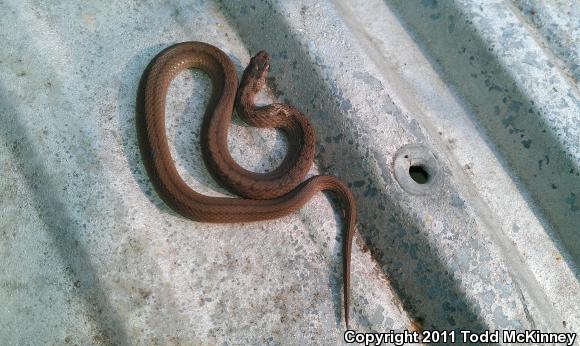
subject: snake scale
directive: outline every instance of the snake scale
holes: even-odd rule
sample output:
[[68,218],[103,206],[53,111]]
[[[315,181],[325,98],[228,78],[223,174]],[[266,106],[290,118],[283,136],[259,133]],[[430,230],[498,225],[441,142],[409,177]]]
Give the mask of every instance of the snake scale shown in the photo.
[[[279,103],[258,107],[254,102],[255,96],[265,85],[265,79],[269,69],[269,55],[263,51],[254,56],[245,70],[239,88],[236,68],[227,55],[218,48],[204,42],[182,42],[166,48],[153,59],[142,76],[137,103],[137,120],[141,152],[149,177],[159,196],[172,208],[185,217],[198,222],[230,223],[247,222],[279,218],[296,211],[309,201],[313,195],[323,190],[334,192],[342,205],[346,228],[343,252],[344,297],[345,319],[347,329],[349,322],[350,269],[352,243],[356,220],[356,208],[353,195],[345,184],[334,176],[320,175],[303,180],[313,163],[315,151],[315,134],[312,125],[300,111],[290,105]],[[200,69],[209,75],[212,81],[212,93],[204,116],[200,139],[204,160],[209,171],[218,182],[241,198],[213,197],[200,194],[190,188],[179,175],[171,155],[165,128],[165,112],[167,91],[173,78],[180,72],[191,68]],[[269,173],[256,173],[247,170],[238,165],[230,155],[227,138],[234,107],[239,116],[251,126],[282,129],[288,140],[288,152],[279,167]]]

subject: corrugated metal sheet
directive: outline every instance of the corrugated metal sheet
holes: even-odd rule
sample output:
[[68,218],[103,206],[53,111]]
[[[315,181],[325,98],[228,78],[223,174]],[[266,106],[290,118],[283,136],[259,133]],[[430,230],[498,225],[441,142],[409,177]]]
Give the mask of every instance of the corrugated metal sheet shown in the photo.
[[[336,1],[273,2],[138,1],[93,3],[21,1],[2,1],[0,23],[3,46],[0,56],[0,196],[0,258],[0,340],[5,344],[311,344],[343,342],[340,218],[324,195],[317,196],[298,213],[272,222],[226,225],[195,223],[176,215],[156,196],[142,165],[135,132],[135,99],[139,78],[152,57],[172,43],[194,40],[209,42],[226,51],[241,72],[252,54],[263,49],[273,54],[268,89],[261,101],[285,101],[303,110],[316,126],[318,145],[316,172],[335,174],[350,183],[360,210],[357,240],[353,252],[352,327],[359,331],[434,329],[578,331],[580,327],[580,293],[578,264],[580,260],[580,99],[578,90],[579,4],[572,1]],[[228,195],[207,175],[196,140],[211,81],[196,71],[180,74],[170,87],[167,126],[173,154],[183,176],[198,191],[215,195]],[[285,140],[275,130],[256,130],[236,121],[232,124],[230,143],[233,157],[245,167],[261,172],[275,167],[284,156]],[[429,184],[417,185],[407,173],[401,152],[419,161],[432,176]]]

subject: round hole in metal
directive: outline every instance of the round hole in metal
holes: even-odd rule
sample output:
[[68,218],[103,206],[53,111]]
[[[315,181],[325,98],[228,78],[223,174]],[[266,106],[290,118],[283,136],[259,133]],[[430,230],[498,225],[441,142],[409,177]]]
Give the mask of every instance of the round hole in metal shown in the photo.
[[439,167],[436,157],[428,147],[418,144],[407,144],[399,149],[396,153],[394,159],[394,174],[395,178],[402,188],[409,193],[416,195],[423,195],[432,192],[437,185],[440,178]]

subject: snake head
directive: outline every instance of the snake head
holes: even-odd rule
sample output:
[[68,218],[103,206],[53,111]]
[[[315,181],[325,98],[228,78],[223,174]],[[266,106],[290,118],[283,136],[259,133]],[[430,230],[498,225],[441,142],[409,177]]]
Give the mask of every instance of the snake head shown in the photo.
[[264,51],[259,51],[251,60],[249,66],[251,69],[251,74],[257,78],[264,78],[268,72],[270,65],[269,66],[270,57],[268,53]]

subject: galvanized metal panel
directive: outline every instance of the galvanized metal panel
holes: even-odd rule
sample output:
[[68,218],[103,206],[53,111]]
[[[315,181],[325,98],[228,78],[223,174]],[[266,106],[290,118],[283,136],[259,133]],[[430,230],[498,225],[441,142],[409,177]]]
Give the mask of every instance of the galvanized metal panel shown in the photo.
[[[580,322],[579,256],[580,136],[578,84],[578,6],[575,2],[427,1],[330,1],[326,2],[142,2],[82,4],[8,1],[1,3],[0,100],[1,219],[0,338],[6,344],[218,344],[312,344],[343,341],[340,218],[324,195],[317,196],[297,214],[271,222],[217,226],[192,222],[169,210],[153,191],[140,160],[135,129],[135,99],[138,80],[151,58],[166,46],[179,41],[201,40],[226,50],[241,72],[251,55],[263,48],[273,54],[268,91],[261,101],[283,100],[302,109],[316,126],[318,143],[317,172],[335,174],[350,183],[360,210],[357,240],[353,253],[353,327],[359,331],[384,331],[416,328],[437,329],[578,331]],[[229,195],[207,175],[196,141],[211,81],[200,72],[181,73],[170,88],[167,126],[173,154],[181,174],[198,191],[214,195]],[[231,128],[230,148],[235,159],[250,170],[263,171],[274,168],[284,155],[285,141],[276,131],[251,129],[236,119]],[[430,184],[416,185],[405,173],[405,154],[432,174]]]

